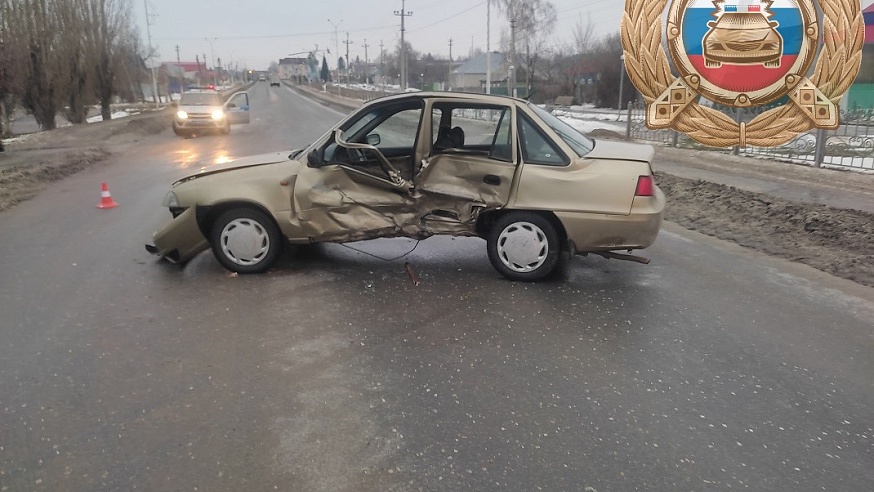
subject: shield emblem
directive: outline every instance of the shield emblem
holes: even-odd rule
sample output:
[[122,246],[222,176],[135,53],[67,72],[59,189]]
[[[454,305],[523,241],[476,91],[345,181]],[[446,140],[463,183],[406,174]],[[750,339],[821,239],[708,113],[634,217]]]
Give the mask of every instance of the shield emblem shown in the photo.
[[813,60],[817,41],[816,17],[811,0],[673,0],[668,18],[668,37],[670,52],[675,65],[683,77],[697,74],[700,78],[699,93],[712,101],[732,106],[755,106],[769,103],[788,93],[797,81],[804,77]]

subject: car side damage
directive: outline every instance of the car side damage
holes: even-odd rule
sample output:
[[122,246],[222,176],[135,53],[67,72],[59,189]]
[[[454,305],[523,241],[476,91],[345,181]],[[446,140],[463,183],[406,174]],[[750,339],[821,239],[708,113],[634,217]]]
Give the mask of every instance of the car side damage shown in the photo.
[[[616,252],[647,247],[656,239],[666,199],[652,179],[652,147],[591,140],[538,107],[517,99],[472,94],[419,93],[384,98],[363,106],[303,151],[253,167],[258,159],[229,164],[232,168],[177,182],[173,188],[175,220],[155,235],[154,253],[182,262],[210,246],[223,265],[242,274],[265,270],[276,257],[276,231],[289,243],[345,242],[384,237],[424,238],[438,234],[481,237],[487,240],[491,261],[500,273],[515,280],[539,280],[554,270],[558,253]],[[617,252],[609,257],[626,259]]]

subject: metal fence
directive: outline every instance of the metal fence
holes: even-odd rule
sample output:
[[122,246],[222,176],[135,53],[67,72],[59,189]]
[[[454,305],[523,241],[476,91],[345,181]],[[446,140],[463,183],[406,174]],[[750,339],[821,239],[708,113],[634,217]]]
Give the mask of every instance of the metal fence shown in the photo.
[[[757,156],[809,165],[816,167],[822,166],[866,170],[874,170],[874,109],[842,112],[839,129],[833,130],[814,130],[800,134],[790,142],[778,147],[751,147],[727,149],[707,147],[674,130],[651,130],[645,126],[646,107],[642,102],[630,104],[627,111],[627,125],[626,136],[630,139],[640,140],[668,146],[730,152],[740,155]],[[737,121],[749,121],[758,114],[770,108],[718,108]]]

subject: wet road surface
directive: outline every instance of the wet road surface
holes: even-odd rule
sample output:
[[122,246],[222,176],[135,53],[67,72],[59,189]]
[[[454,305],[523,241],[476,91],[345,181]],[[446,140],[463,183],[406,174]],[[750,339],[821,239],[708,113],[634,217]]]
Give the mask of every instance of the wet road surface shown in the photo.
[[[868,490],[874,481],[873,290],[668,225],[654,246],[642,253],[653,260],[649,266],[594,257],[574,258],[559,277],[538,285],[506,282],[490,267],[482,239],[437,237],[420,242],[402,239],[307,247],[285,254],[275,270],[260,276],[231,276],[206,252],[181,269],[148,257],[142,245],[170,216],[159,204],[171,181],[191,170],[240,155],[304,146],[341,117],[286,90],[257,85],[253,89],[253,123],[227,135],[181,140],[168,131],[145,140],[136,151],[58,183],[34,199],[0,215],[0,309],[3,334],[0,349],[0,490],[598,490]],[[96,210],[100,181],[109,181],[118,209]],[[405,265],[410,264],[420,281],[414,284]]]

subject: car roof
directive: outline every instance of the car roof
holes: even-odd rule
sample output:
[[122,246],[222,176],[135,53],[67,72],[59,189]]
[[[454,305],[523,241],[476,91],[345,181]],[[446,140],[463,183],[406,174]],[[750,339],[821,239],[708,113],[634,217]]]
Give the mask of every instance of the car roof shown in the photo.
[[367,105],[380,103],[393,100],[400,101],[424,98],[456,99],[460,101],[475,102],[486,104],[499,104],[503,105],[512,104],[529,104],[526,100],[509,96],[467,92],[431,91],[420,91],[386,96],[372,100]]

